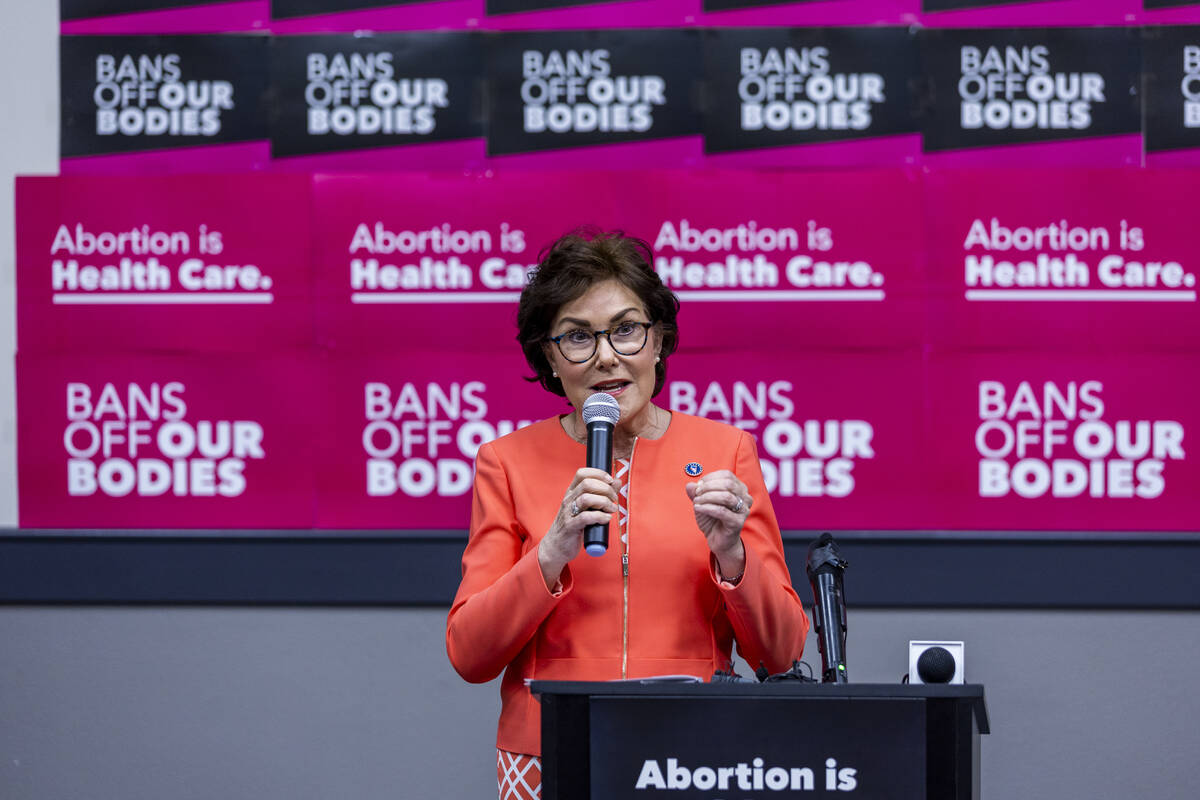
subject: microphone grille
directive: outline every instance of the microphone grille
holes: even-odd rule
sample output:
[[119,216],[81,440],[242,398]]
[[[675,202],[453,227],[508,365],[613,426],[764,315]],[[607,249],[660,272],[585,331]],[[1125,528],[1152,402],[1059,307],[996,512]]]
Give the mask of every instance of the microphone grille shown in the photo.
[[617,400],[609,393],[597,392],[588,397],[583,406],[582,415],[584,423],[589,424],[595,421],[609,422],[614,425],[620,420],[620,409]]

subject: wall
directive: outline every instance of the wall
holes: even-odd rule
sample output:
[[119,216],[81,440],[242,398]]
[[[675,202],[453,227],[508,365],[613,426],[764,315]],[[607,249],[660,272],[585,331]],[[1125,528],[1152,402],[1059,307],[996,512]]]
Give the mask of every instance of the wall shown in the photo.
[[[474,687],[459,680],[444,657],[442,609],[3,608],[0,615],[0,794],[5,800],[250,798],[268,800],[494,797],[494,728],[498,707],[496,683]],[[982,738],[984,798],[1147,798],[1186,800],[1200,796],[1194,753],[1200,751],[1200,694],[1192,688],[1200,638],[1200,616],[1193,613],[1101,613],[957,611],[851,611],[847,659],[854,682],[896,682],[907,669],[907,640],[917,638],[965,639],[967,678],[985,684],[993,734]],[[808,662],[820,668],[815,642],[810,636]]]

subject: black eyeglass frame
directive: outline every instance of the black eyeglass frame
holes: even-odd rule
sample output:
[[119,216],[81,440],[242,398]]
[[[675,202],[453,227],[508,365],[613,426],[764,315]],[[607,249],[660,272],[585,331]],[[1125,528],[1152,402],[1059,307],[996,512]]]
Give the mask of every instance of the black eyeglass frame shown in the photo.
[[[609,329],[603,330],[576,328],[554,337],[547,337],[547,341],[553,342],[564,359],[571,363],[585,363],[595,356],[598,349],[599,336],[604,335],[613,351],[619,355],[626,356],[632,356],[644,349],[649,339],[648,332],[657,323],[649,322],[639,322],[626,320],[621,322]],[[613,343],[611,337],[612,332],[623,325],[640,325],[644,330],[643,342],[634,352],[621,352]],[[593,348],[586,357],[577,360],[569,357],[563,350],[561,341],[565,336],[584,329],[593,336]]]

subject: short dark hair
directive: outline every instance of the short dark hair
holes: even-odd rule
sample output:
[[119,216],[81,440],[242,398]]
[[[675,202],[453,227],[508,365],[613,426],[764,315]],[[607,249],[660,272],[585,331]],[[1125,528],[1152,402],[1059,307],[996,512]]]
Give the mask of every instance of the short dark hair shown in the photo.
[[619,231],[607,231],[585,226],[564,235],[540,252],[538,265],[531,271],[528,282],[520,297],[517,316],[517,340],[536,376],[527,379],[537,381],[550,392],[566,397],[561,381],[554,375],[544,349],[554,319],[562,306],[582,296],[595,284],[608,280],[616,280],[630,290],[645,306],[651,322],[656,323],[660,329],[661,348],[655,368],[654,396],[658,394],[665,383],[667,357],[676,350],[678,335],[676,323],[679,301],[654,270],[652,249],[648,243]]

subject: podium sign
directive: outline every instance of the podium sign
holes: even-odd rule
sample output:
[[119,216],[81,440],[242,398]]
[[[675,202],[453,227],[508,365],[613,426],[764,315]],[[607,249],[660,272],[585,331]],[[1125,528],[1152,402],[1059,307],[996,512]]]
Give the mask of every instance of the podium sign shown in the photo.
[[544,800],[633,800],[655,798],[677,800],[758,800],[768,798],[854,797],[860,800],[966,800],[979,798],[979,735],[989,731],[982,686],[775,683],[755,684],[662,683],[649,680],[605,683],[534,681],[530,687],[542,702],[542,787]]
[[592,798],[622,799],[669,797],[681,800],[712,800],[734,798],[815,798],[851,796],[860,800],[923,800],[925,796],[925,708],[922,699],[867,698],[857,702],[852,715],[839,700],[785,698],[598,698],[591,706],[590,733],[591,764],[603,766],[591,772]]

